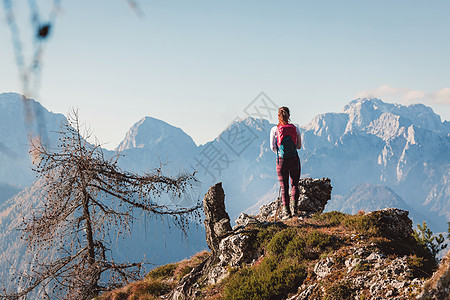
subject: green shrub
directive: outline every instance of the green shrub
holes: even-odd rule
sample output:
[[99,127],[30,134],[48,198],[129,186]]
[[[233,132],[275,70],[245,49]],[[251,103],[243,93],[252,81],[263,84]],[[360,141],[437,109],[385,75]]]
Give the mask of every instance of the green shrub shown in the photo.
[[376,220],[373,214],[367,215],[361,214],[357,214],[359,215],[355,215],[349,216],[343,220],[343,225],[348,228],[355,230],[359,233],[371,236],[382,236],[382,229],[380,225],[376,223]]
[[260,265],[252,267],[245,267],[230,274],[229,280],[224,287],[224,294],[225,299],[279,299],[286,296],[290,292],[295,292],[306,277],[306,272],[303,266],[303,260],[312,256],[318,257],[322,251],[329,251],[332,245],[336,244],[334,238],[317,230],[308,231],[292,227],[284,229],[276,228],[268,229],[259,234],[259,240],[267,243],[257,247],[265,249],[266,256],[262,261]]
[[[427,247],[435,259],[438,253],[446,248],[448,244],[444,244],[445,238],[443,234],[435,235],[433,233],[428,227],[424,220],[422,227],[419,223],[413,233],[413,236],[419,244]],[[450,231],[450,224],[449,229]]]
[[268,253],[276,256],[280,256],[283,255],[288,245],[297,235],[297,230],[294,228],[289,228],[284,230],[283,230],[275,234],[268,244],[266,249]]
[[313,231],[308,232],[305,237],[306,243],[306,247],[314,251],[315,252],[322,252],[330,247],[336,242],[336,238],[330,235],[321,232],[316,230],[311,230]]
[[425,259],[416,255],[412,255],[407,258],[407,263],[408,267],[412,270],[413,274],[412,277],[416,278],[420,278],[429,277],[429,276],[430,275],[423,271],[427,268]]
[[258,232],[256,236],[256,242],[259,246],[263,246],[267,244],[273,237],[275,234],[283,230],[284,228],[281,227],[276,225],[272,225],[264,228],[261,228]]
[[293,228],[289,228],[276,233],[267,246],[267,252],[272,255],[284,257],[297,257],[298,259],[311,258],[317,258],[323,252],[330,249],[332,246],[337,245],[337,239],[332,236],[328,235],[317,230],[306,231]]
[[274,257],[266,258],[258,267],[244,267],[233,275],[224,289],[224,299],[278,299],[286,297],[288,293],[296,291],[306,277],[306,273],[305,269],[292,260],[284,260],[280,262]]
[[260,226],[259,225],[257,229],[252,229],[244,233],[244,234],[248,236],[251,244],[250,247],[253,249],[258,250],[259,248],[260,252],[264,251],[266,246],[271,239],[272,239],[275,234],[282,230],[284,228],[274,224],[266,227]]
[[337,226],[341,224],[343,220],[349,216],[350,215],[337,211],[333,211],[329,212],[320,214],[314,214],[313,219],[326,222],[327,225],[333,226]]

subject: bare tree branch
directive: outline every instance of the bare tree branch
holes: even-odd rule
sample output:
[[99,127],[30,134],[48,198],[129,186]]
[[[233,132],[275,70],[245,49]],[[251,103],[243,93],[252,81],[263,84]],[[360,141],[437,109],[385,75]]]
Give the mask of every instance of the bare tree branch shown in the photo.
[[[159,199],[165,193],[179,198],[190,189],[195,181],[195,174],[182,174],[174,177],[164,176],[161,167],[143,175],[121,170],[117,164],[119,155],[106,159],[100,146],[87,143],[86,138],[90,133],[82,134],[82,129],[77,112],[73,111],[60,133],[60,144],[54,149],[48,149],[39,138],[31,140],[31,153],[37,175],[43,181],[44,199],[42,208],[33,212],[30,218],[25,220],[22,227],[28,250],[34,253],[35,259],[30,272],[18,275],[21,290],[4,292],[0,298],[15,299],[26,297],[29,293],[39,288],[41,297],[50,297],[70,299],[90,299],[107,289],[139,278],[143,263],[116,263],[113,259],[107,238],[111,231],[121,235],[131,232],[135,212],[141,212],[145,215],[165,218],[186,233],[189,223],[189,218],[199,216],[200,202],[190,208],[157,203]],[[45,254],[55,247],[52,245],[63,245],[49,261]]]

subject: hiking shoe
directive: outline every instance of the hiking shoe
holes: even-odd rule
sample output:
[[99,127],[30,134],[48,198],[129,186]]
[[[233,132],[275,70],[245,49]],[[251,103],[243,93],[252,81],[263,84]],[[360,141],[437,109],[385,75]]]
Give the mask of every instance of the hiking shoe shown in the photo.
[[293,205],[292,214],[293,216],[297,216],[299,215],[298,204],[298,200],[297,202],[293,201]]
[[293,217],[292,216],[290,209],[285,207],[283,210],[283,211],[281,215],[281,220],[284,221],[289,219]]
[[292,218],[292,216],[288,214],[283,214],[282,218],[280,219],[283,221],[284,221],[288,220]]

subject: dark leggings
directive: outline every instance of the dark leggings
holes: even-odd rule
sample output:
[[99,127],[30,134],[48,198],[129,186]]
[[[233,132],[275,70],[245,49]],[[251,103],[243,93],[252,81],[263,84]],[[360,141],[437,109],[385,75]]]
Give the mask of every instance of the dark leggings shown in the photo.
[[289,176],[291,179],[292,190],[291,192],[294,202],[294,206],[298,203],[299,193],[298,184],[300,176],[301,168],[299,156],[291,158],[277,158],[277,164],[276,169],[281,188],[282,201],[284,206],[289,206],[290,201],[289,192]]

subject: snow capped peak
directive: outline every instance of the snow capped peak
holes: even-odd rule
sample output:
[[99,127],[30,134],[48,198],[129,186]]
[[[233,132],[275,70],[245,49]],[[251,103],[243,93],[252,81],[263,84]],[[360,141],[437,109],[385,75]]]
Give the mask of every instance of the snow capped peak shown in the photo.
[[351,111],[361,109],[361,107],[371,107],[375,110],[379,109],[383,109],[386,105],[391,105],[393,104],[388,104],[377,98],[358,98],[351,101],[351,102],[344,106],[344,113],[348,113],[348,111]]
[[195,143],[190,136],[185,133],[182,129],[171,125],[161,120],[148,116],[143,118],[133,125],[126,134],[125,139],[121,142],[117,148],[118,151],[121,151],[134,148],[153,148],[164,145],[173,147],[177,147],[177,143],[185,147],[196,148]]
[[245,131],[250,133],[250,134],[254,133],[265,132],[269,128],[276,125],[269,123],[269,120],[250,117],[245,118],[237,119],[226,128],[223,132],[219,134],[218,139],[226,135],[230,135],[230,132],[234,132],[238,131],[241,132]]
[[[390,125],[395,118],[403,126],[409,127],[411,124],[431,131],[443,132],[447,130],[445,125],[441,120],[440,116],[434,113],[432,109],[422,104],[413,104],[406,106],[399,104],[386,103],[379,99],[375,98],[359,98],[352,101],[344,107],[344,113],[348,114],[349,118],[349,121],[347,125],[346,132],[357,130],[365,130],[368,126],[373,130],[376,123],[384,127]],[[381,117],[382,121],[373,122]]]

